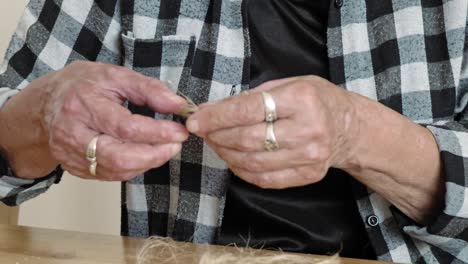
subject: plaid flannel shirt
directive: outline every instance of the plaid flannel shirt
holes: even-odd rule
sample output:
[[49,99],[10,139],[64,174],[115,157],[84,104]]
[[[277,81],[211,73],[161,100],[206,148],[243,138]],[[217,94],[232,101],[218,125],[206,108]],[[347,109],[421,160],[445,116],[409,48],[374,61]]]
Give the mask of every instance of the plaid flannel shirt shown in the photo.
[[[332,2],[329,13],[328,47],[331,81],[344,88],[376,100],[397,111],[431,130],[438,143],[443,163],[446,190],[445,209],[430,226],[418,226],[379,195],[356,182],[354,187],[359,210],[378,258],[385,261],[427,263],[468,263],[468,171],[465,167],[468,163],[468,83],[467,0],[346,0]],[[0,106],[35,79],[49,72],[60,69],[75,60],[87,60],[122,65],[152,77],[175,82],[175,87],[198,103],[221,99],[249,88],[249,42],[247,22],[242,12],[243,4],[240,0],[31,0],[12,39],[0,72]],[[122,184],[122,234],[133,236],[161,235],[201,243],[216,243],[216,236],[222,221],[226,188],[231,174],[226,166],[202,140],[192,137],[184,145],[181,154],[162,167],[153,169],[131,181]],[[5,168],[0,179],[0,199],[9,205],[16,205],[45,191],[60,177],[60,173],[34,181],[22,180],[11,175]],[[147,108],[130,105],[132,112],[157,118],[173,118],[155,113]]]

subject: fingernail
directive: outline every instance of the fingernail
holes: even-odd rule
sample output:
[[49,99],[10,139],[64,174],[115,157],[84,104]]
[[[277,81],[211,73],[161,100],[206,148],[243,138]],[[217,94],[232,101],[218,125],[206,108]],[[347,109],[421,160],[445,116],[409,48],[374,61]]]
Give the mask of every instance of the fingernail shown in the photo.
[[188,136],[184,133],[176,133],[174,137],[175,140],[178,141],[184,141],[187,137]]
[[171,149],[172,152],[174,153],[178,153],[181,149],[181,144],[172,144]]
[[195,133],[199,131],[199,124],[197,120],[195,119],[190,119],[187,123],[187,128],[191,133]]

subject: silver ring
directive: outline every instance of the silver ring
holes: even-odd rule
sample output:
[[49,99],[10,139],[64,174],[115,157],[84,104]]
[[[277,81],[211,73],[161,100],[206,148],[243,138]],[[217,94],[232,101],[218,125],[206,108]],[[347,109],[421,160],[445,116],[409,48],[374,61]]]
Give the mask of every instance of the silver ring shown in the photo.
[[265,122],[273,122],[277,120],[276,104],[273,98],[270,94],[266,92],[262,92],[262,95],[265,108]]
[[275,151],[279,149],[279,145],[276,139],[275,133],[274,132],[273,123],[271,122],[267,122],[266,125],[266,136],[265,140],[264,145],[265,150],[269,152]]
[[97,153],[97,144],[99,136],[100,135],[97,135],[92,138],[87,147],[86,155],[86,159],[90,162],[89,171],[92,176],[96,176],[97,162],[96,151]]

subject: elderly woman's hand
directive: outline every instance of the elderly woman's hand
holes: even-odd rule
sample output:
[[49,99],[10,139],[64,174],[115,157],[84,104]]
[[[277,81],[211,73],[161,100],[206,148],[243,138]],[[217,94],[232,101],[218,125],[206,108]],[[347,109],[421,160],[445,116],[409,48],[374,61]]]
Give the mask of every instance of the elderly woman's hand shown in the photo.
[[[199,111],[192,116],[187,123],[189,131],[204,138],[233,171],[237,175],[247,181],[263,188],[284,188],[305,185],[319,181],[323,178],[330,167],[344,167],[352,157],[352,143],[358,132],[353,120],[353,106],[348,99],[348,92],[321,78],[312,76],[307,76],[280,80],[268,82],[246,93],[226,99],[220,102],[202,105]],[[278,150],[271,152],[265,150],[266,127],[265,116],[265,107],[262,97],[262,91],[266,91],[274,98],[278,119],[274,124],[274,133],[279,146]]]
[[[20,93],[12,98],[2,109],[2,122],[12,125],[1,131],[9,135],[8,140],[2,141],[1,146],[17,175],[26,178],[34,178],[60,163],[64,169],[79,177],[105,180],[126,181],[151,168],[159,167],[179,152],[182,142],[187,139],[188,133],[183,125],[168,120],[158,120],[140,115],[134,115],[122,105],[127,100],[138,105],[146,105],[158,113],[178,113],[185,104],[184,100],[169,90],[162,82],[142,75],[122,67],[91,62],[76,62],[61,70],[42,77],[33,82]],[[90,161],[86,160],[88,143],[99,134],[96,153],[97,163],[96,176],[90,176]]]

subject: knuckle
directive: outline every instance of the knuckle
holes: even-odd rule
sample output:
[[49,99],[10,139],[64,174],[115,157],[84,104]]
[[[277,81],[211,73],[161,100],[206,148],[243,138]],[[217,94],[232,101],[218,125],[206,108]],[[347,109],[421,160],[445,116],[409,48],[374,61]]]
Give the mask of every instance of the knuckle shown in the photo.
[[127,124],[120,123],[117,127],[117,132],[118,136],[124,139],[130,139],[135,137],[135,136],[138,132],[138,127],[134,125],[131,123],[125,123]]
[[326,126],[322,124],[317,124],[319,125],[314,126],[311,128],[311,132],[314,138],[324,139],[322,141],[326,139],[327,139],[330,134],[327,127]]
[[309,145],[305,150],[304,153],[304,157],[305,155],[306,160],[311,161],[316,161],[319,155],[318,152],[317,147],[313,145]]
[[169,129],[162,128],[157,130],[157,137],[162,141],[166,141],[164,140],[170,141],[174,135],[174,133]]

